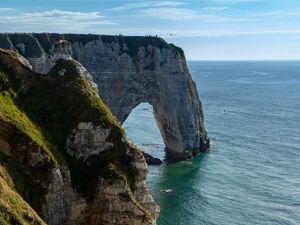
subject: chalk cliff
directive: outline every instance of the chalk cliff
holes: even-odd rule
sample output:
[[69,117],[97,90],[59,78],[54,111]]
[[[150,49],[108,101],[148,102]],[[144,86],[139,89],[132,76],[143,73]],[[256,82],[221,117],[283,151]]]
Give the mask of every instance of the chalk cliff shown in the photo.
[[[43,75],[32,71],[28,61],[32,63],[31,54],[41,53],[39,60],[43,60],[44,48],[30,49],[35,45],[19,43],[13,46],[9,40],[7,48],[17,48],[23,57],[12,51],[0,50],[0,224],[69,225],[103,224],[154,225],[160,209],[154,202],[148,191],[146,184],[147,165],[141,152],[127,142],[124,132],[119,123],[99,97],[97,87],[88,71],[79,63],[64,55],[58,55],[53,65],[53,59],[45,58],[51,65],[51,70],[43,63],[48,73]],[[27,38],[27,35],[21,37]]]
[[153,106],[153,112],[158,126],[169,154],[177,159],[185,159],[208,149],[210,144],[204,125],[204,118],[201,104],[195,84],[190,77],[183,50],[159,38],[153,37],[134,37],[95,35],[58,34],[4,34],[0,35],[0,47],[16,51],[26,58],[35,71],[46,74],[56,63],[57,59],[73,59],[81,63],[92,76],[99,89],[99,94],[108,107],[122,124],[130,113],[139,103],[148,102]]

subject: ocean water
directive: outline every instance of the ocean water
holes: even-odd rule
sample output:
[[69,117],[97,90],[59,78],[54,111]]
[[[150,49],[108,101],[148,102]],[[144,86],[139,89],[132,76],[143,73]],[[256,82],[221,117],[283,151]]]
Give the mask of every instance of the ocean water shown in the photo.
[[[203,224],[230,225],[257,224],[276,224],[285,225],[300,224],[300,62],[189,62],[190,71],[197,86],[204,110],[206,127],[213,144],[210,152],[196,157],[192,160],[169,165],[149,166],[148,184],[151,193],[161,208],[161,213],[158,219],[158,225],[199,225]],[[140,148],[156,157],[165,158],[164,146],[158,129],[153,118],[151,106],[143,103],[134,110],[124,124],[129,139]],[[163,189],[176,189],[171,193],[164,193]]]

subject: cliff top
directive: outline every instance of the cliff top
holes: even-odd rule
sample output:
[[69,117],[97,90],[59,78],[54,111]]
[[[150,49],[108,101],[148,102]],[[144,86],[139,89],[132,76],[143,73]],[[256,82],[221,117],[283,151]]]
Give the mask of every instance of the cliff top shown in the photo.
[[147,36],[134,36],[112,35],[81,34],[69,34],[47,33],[0,33],[0,48],[8,49],[12,49],[16,50],[26,58],[31,57],[40,57],[44,54],[50,54],[50,50],[55,43],[64,40],[71,42],[72,44],[77,43],[84,45],[90,42],[101,40],[104,43],[116,43],[122,46],[128,47],[123,51],[134,57],[137,52],[137,49],[141,47],[146,47],[149,45],[162,49],[163,48],[172,49],[179,55],[183,56],[184,54],[182,49],[172,44],[168,44],[165,40],[159,37]]

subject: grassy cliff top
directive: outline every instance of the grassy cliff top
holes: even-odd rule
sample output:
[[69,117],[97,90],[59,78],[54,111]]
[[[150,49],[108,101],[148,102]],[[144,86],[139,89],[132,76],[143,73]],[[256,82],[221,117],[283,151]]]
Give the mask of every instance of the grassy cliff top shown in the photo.
[[[115,172],[110,169],[112,164],[125,175],[129,184],[133,189],[136,172],[132,165],[133,157],[127,151],[132,148],[124,140],[124,132],[119,123],[99,97],[95,89],[88,79],[81,72],[81,66],[78,62],[71,60],[59,60],[56,65],[46,76],[33,72],[19,61],[19,57],[15,52],[0,49],[0,138],[5,139],[14,149],[24,149],[30,153],[31,149],[41,149],[48,157],[50,161],[41,168],[31,168],[28,162],[20,158],[17,153],[12,158],[4,156],[0,150],[0,164],[8,170],[14,182],[20,183],[17,189],[26,200],[32,200],[30,193],[35,190],[39,190],[34,197],[34,209],[39,209],[43,201],[45,189],[49,183],[51,168],[58,164],[67,164],[71,173],[72,185],[82,196],[87,198],[92,197],[97,183],[100,177],[114,180],[119,179]],[[65,148],[67,139],[72,130],[76,128],[80,122],[89,122],[111,130],[108,140],[114,144],[113,148],[104,152],[92,159],[90,164],[88,165],[68,155]],[[64,71],[64,76],[61,75],[60,71]],[[44,184],[36,183],[38,181]]]
[[[47,33],[2,33],[0,36],[0,48],[17,50],[21,54],[26,58],[31,57],[39,57],[44,54],[50,54],[50,51],[53,45],[61,40],[66,40],[72,43],[78,43],[84,45],[90,42],[100,40],[104,43],[117,43],[121,46],[127,45],[127,49],[123,49],[122,51],[128,54],[133,58],[137,52],[138,48],[142,47],[146,47],[149,45],[162,49],[163,48],[172,49],[176,55],[184,56],[184,53],[182,49],[172,44],[168,44],[165,40],[159,37],[147,36],[134,36],[112,35],[81,34],[69,34]],[[22,51],[22,47],[20,44],[27,46],[24,53]]]

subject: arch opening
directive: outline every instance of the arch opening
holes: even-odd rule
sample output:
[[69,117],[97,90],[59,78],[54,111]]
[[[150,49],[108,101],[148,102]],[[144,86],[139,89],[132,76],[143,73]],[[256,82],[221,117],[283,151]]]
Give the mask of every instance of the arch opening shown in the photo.
[[148,103],[141,103],[132,110],[127,118],[122,125],[126,132],[128,140],[133,144],[139,148],[145,153],[151,155],[152,157],[160,159],[162,162],[165,158],[166,153],[165,150],[165,145],[161,134],[156,121],[153,114],[153,107]]

